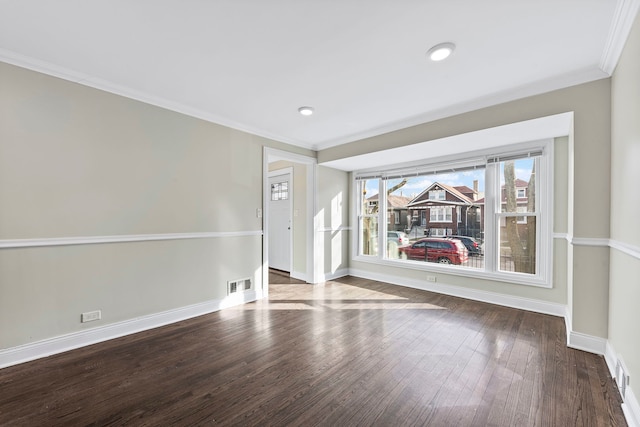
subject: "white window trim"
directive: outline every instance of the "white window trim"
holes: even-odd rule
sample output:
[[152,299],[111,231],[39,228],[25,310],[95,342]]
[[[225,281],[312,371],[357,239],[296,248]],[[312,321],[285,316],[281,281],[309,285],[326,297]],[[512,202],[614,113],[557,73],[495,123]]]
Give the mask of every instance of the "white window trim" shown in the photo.
[[[405,260],[401,261],[384,258],[384,252],[379,250],[377,256],[359,255],[357,244],[352,246],[352,259],[355,261],[452,275],[505,282],[513,284],[552,288],[553,252],[553,171],[554,167],[553,148],[553,138],[491,149],[468,154],[468,158],[457,156],[449,156],[445,159],[424,160],[423,168],[437,170],[447,161],[463,162],[477,160],[479,155],[486,158],[511,155],[530,151],[541,150],[540,169],[537,173],[536,188],[540,205],[540,216],[537,222],[539,229],[539,243],[536,248],[537,273],[533,275],[524,273],[498,271],[497,259],[499,242],[494,237],[492,244],[488,245],[485,239],[485,269],[481,270],[470,267]],[[501,202],[500,178],[493,168],[486,164],[485,200],[493,199],[495,203],[485,203],[484,222],[484,236],[497,236],[495,213]],[[352,178],[353,194],[357,194],[357,179],[359,175],[356,170]],[[386,221],[379,221],[379,235],[386,236]],[[380,194],[384,193],[385,179],[379,179]],[[398,165],[389,165],[394,171],[398,171]],[[353,197],[353,203],[357,204],[358,197]],[[386,204],[382,204],[383,209],[386,216]],[[384,171],[381,171],[379,177],[384,178]],[[357,215],[357,205],[353,211]],[[515,216],[523,216],[520,212]],[[354,231],[359,234],[359,228]],[[353,241],[360,241],[359,237]]]
[[[429,223],[444,223],[453,224],[453,215],[451,206],[431,206],[430,208]],[[442,211],[442,219],[438,219],[438,215],[437,214],[436,219],[432,219],[432,213],[434,210],[438,211]],[[447,221],[447,210],[452,211],[449,215],[451,218]]]
[[[428,196],[428,200],[441,201],[446,200],[446,193],[444,189],[439,189],[441,190],[430,190]],[[436,197],[432,198],[431,196],[432,194],[436,195],[436,194],[440,197]]]

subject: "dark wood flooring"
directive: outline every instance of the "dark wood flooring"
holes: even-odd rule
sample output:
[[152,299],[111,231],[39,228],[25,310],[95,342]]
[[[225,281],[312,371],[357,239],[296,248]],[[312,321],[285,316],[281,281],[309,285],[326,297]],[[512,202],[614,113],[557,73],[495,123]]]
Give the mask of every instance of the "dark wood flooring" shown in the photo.
[[153,426],[235,425],[310,426],[625,426],[620,404],[620,399],[602,357],[567,348],[563,319],[351,277],[313,286],[279,275],[271,275],[270,299],[230,309],[17,366],[0,370],[0,426],[148,425]]

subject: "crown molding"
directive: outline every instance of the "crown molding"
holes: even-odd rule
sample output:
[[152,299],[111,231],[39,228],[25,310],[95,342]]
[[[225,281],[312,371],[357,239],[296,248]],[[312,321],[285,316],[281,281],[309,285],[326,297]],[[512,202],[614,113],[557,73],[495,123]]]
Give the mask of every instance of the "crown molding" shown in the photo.
[[301,141],[292,140],[281,135],[272,134],[256,128],[242,124],[224,117],[214,114],[180,103],[175,102],[143,92],[102,79],[54,64],[19,54],[9,50],[0,48],[0,61],[16,66],[68,81],[141,102],[175,112],[257,136],[303,148],[313,150],[313,144]]
[[611,26],[608,38],[600,63],[600,68],[611,77],[615,69],[632,27],[636,16],[640,7],[640,0],[618,0]]
[[337,146],[362,140],[443,119],[454,116],[471,112],[517,100],[542,94],[610,77],[599,68],[595,66],[576,70],[572,72],[526,84],[497,93],[491,94],[424,114],[419,115],[403,120],[383,125],[374,129],[344,137],[339,139],[321,142],[313,145],[312,150],[319,151]]

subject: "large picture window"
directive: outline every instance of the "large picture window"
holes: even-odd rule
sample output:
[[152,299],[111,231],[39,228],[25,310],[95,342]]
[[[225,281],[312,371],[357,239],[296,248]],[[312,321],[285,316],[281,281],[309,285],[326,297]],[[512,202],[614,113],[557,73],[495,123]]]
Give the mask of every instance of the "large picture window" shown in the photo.
[[[357,194],[358,236],[358,247],[356,256],[360,259],[429,270],[445,269],[453,274],[489,277],[521,283],[549,286],[550,256],[550,200],[547,145],[541,143],[541,147],[516,153],[485,155],[479,158],[426,164],[418,167],[390,169],[374,173],[354,174]],[[380,220],[390,214],[394,215],[395,221]],[[377,236],[392,236],[383,241]]]

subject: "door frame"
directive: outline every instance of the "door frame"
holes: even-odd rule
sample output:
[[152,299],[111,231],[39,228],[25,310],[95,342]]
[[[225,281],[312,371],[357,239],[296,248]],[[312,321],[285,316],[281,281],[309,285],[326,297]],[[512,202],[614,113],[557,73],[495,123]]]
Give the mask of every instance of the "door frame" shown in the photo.
[[[288,176],[288,186],[289,196],[288,200],[289,210],[290,232],[288,237],[289,241],[289,249],[288,270],[290,274],[293,272],[293,251],[294,217],[293,213],[294,207],[294,167],[288,167],[272,171],[268,171],[268,176],[267,183],[269,187],[269,196],[266,200],[267,209],[269,212],[265,216],[265,231],[269,229],[270,204],[271,198],[270,178],[281,176]],[[268,246],[269,242],[269,233],[265,233],[265,239]],[[268,258],[267,259],[267,267],[269,267]]]
[[317,173],[317,158],[268,147],[264,147],[263,152],[263,202],[262,206],[263,218],[263,239],[262,288],[258,293],[258,298],[268,296],[269,275],[268,262],[269,258],[268,249],[268,227],[264,226],[268,223],[268,202],[270,198],[270,189],[268,176],[270,163],[280,160],[285,160],[306,165],[306,216],[305,220],[306,238],[306,268],[304,280],[309,283],[318,283],[320,265],[315,264],[315,255],[318,250],[317,245],[318,240],[315,232],[317,225],[316,211],[318,206],[316,177]]

